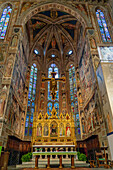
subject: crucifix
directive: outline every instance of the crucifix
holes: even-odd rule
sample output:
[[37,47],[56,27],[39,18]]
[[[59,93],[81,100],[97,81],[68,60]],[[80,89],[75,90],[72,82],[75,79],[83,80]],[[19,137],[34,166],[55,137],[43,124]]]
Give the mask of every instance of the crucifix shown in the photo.
[[52,100],[55,100],[57,88],[57,82],[60,81],[64,83],[65,83],[66,79],[65,77],[57,78],[55,78],[56,72],[55,73],[54,68],[53,66],[53,71],[51,72],[52,78],[48,78],[42,77],[42,82],[49,81],[50,81],[50,89],[52,97]]

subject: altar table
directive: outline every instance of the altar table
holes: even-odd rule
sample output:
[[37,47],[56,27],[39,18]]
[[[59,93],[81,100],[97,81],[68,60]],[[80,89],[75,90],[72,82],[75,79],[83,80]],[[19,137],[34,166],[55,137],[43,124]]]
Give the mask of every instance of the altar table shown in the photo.
[[78,155],[76,154],[78,153],[73,151],[67,152],[60,151],[62,152],[58,151],[60,152],[33,152],[33,156],[34,154],[36,156],[35,161],[35,168],[38,168],[38,160],[40,155],[47,155],[48,159],[48,164],[47,168],[50,168],[50,155],[59,155],[59,161],[60,165],[59,168],[62,168],[62,155],[70,155],[71,157],[71,168],[75,168],[74,165],[74,155]]

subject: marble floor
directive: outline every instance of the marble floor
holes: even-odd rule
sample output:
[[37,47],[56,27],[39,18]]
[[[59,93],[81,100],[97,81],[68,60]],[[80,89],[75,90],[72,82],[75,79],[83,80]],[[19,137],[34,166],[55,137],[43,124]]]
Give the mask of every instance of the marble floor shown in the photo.
[[[8,170],[36,170],[35,168],[15,168],[15,166],[10,166],[8,167]],[[108,170],[104,168],[80,168],[80,167],[76,167],[74,168],[75,170]],[[59,170],[59,168],[49,168],[48,170]],[[62,168],[62,170],[73,170],[71,168]],[[47,168],[39,168],[40,170],[47,170]],[[113,170],[113,168],[112,169],[110,168],[110,170]],[[37,170],[38,170],[38,169]],[[61,169],[60,170],[61,170]]]

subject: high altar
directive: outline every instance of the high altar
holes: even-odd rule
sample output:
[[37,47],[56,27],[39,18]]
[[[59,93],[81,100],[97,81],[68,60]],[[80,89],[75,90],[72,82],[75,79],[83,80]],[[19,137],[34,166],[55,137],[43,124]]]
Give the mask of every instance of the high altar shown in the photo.
[[44,116],[40,113],[39,115],[36,111],[34,114],[33,129],[32,141],[32,145],[67,145],[75,145],[76,148],[76,144],[75,131],[74,120],[72,116],[71,116],[67,113],[65,117],[64,117],[62,113],[58,116],[57,117],[57,113],[54,107],[51,113],[51,116],[48,116],[47,112]]
[[[56,146],[59,145],[74,145],[76,146],[75,130],[74,121],[72,114],[69,115],[68,112],[64,117],[62,113],[58,115],[54,107],[53,108],[50,116],[48,116],[47,112],[44,116],[40,113],[38,114],[35,110],[33,124],[32,144],[33,145],[52,145]],[[54,100],[56,95],[57,87],[57,81],[61,81],[65,82],[65,77],[59,78],[55,78],[56,73],[53,68],[52,73],[51,71],[52,78],[42,78],[42,81],[50,81],[50,89],[52,97],[52,100]]]

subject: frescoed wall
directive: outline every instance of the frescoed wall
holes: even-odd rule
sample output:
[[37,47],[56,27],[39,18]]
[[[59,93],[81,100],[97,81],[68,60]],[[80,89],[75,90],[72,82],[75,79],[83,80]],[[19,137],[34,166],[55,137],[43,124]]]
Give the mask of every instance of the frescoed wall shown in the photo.
[[95,87],[96,80],[95,79],[94,71],[91,57],[90,52],[89,41],[88,43],[87,37],[86,39],[83,50],[82,55],[79,66],[79,70],[80,78],[81,85],[82,97],[85,102],[91,95]]
[[7,124],[8,128],[14,133],[20,136],[21,137],[23,137],[24,134],[23,131],[25,116],[25,112],[23,106],[24,99],[25,81],[27,69],[27,60],[25,56],[24,48],[22,42],[20,42],[18,46],[18,52],[15,58],[15,60],[13,72],[12,71],[13,65],[13,61],[11,60],[9,60],[7,68],[8,70],[5,71],[4,78],[5,76],[7,77],[12,75],[11,86],[8,99],[7,108],[6,107]]
[[[111,108],[110,103],[106,102],[111,99],[109,98],[108,100],[109,95],[113,94],[112,93],[112,91],[109,93],[107,93],[108,87],[106,86],[110,86],[109,89],[110,91],[112,82],[112,79],[111,77],[110,79],[108,75],[106,78],[106,73],[109,72],[109,68],[108,64],[106,65],[107,64],[103,64],[101,63],[98,68],[96,72],[98,82],[100,93],[102,100],[103,110],[105,118],[106,123],[107,133],[108,133],[112,132],[113,128],[112,119],[112,110],[111,112],[112,106]],[[107,79],[111,80],[111,81],[106,82],[106,85],[105,82],[106,80],[109,80]],[[112,63],[111,65],[111,71],[112,69]],[[104,69],[104,73],[103,71]]]

